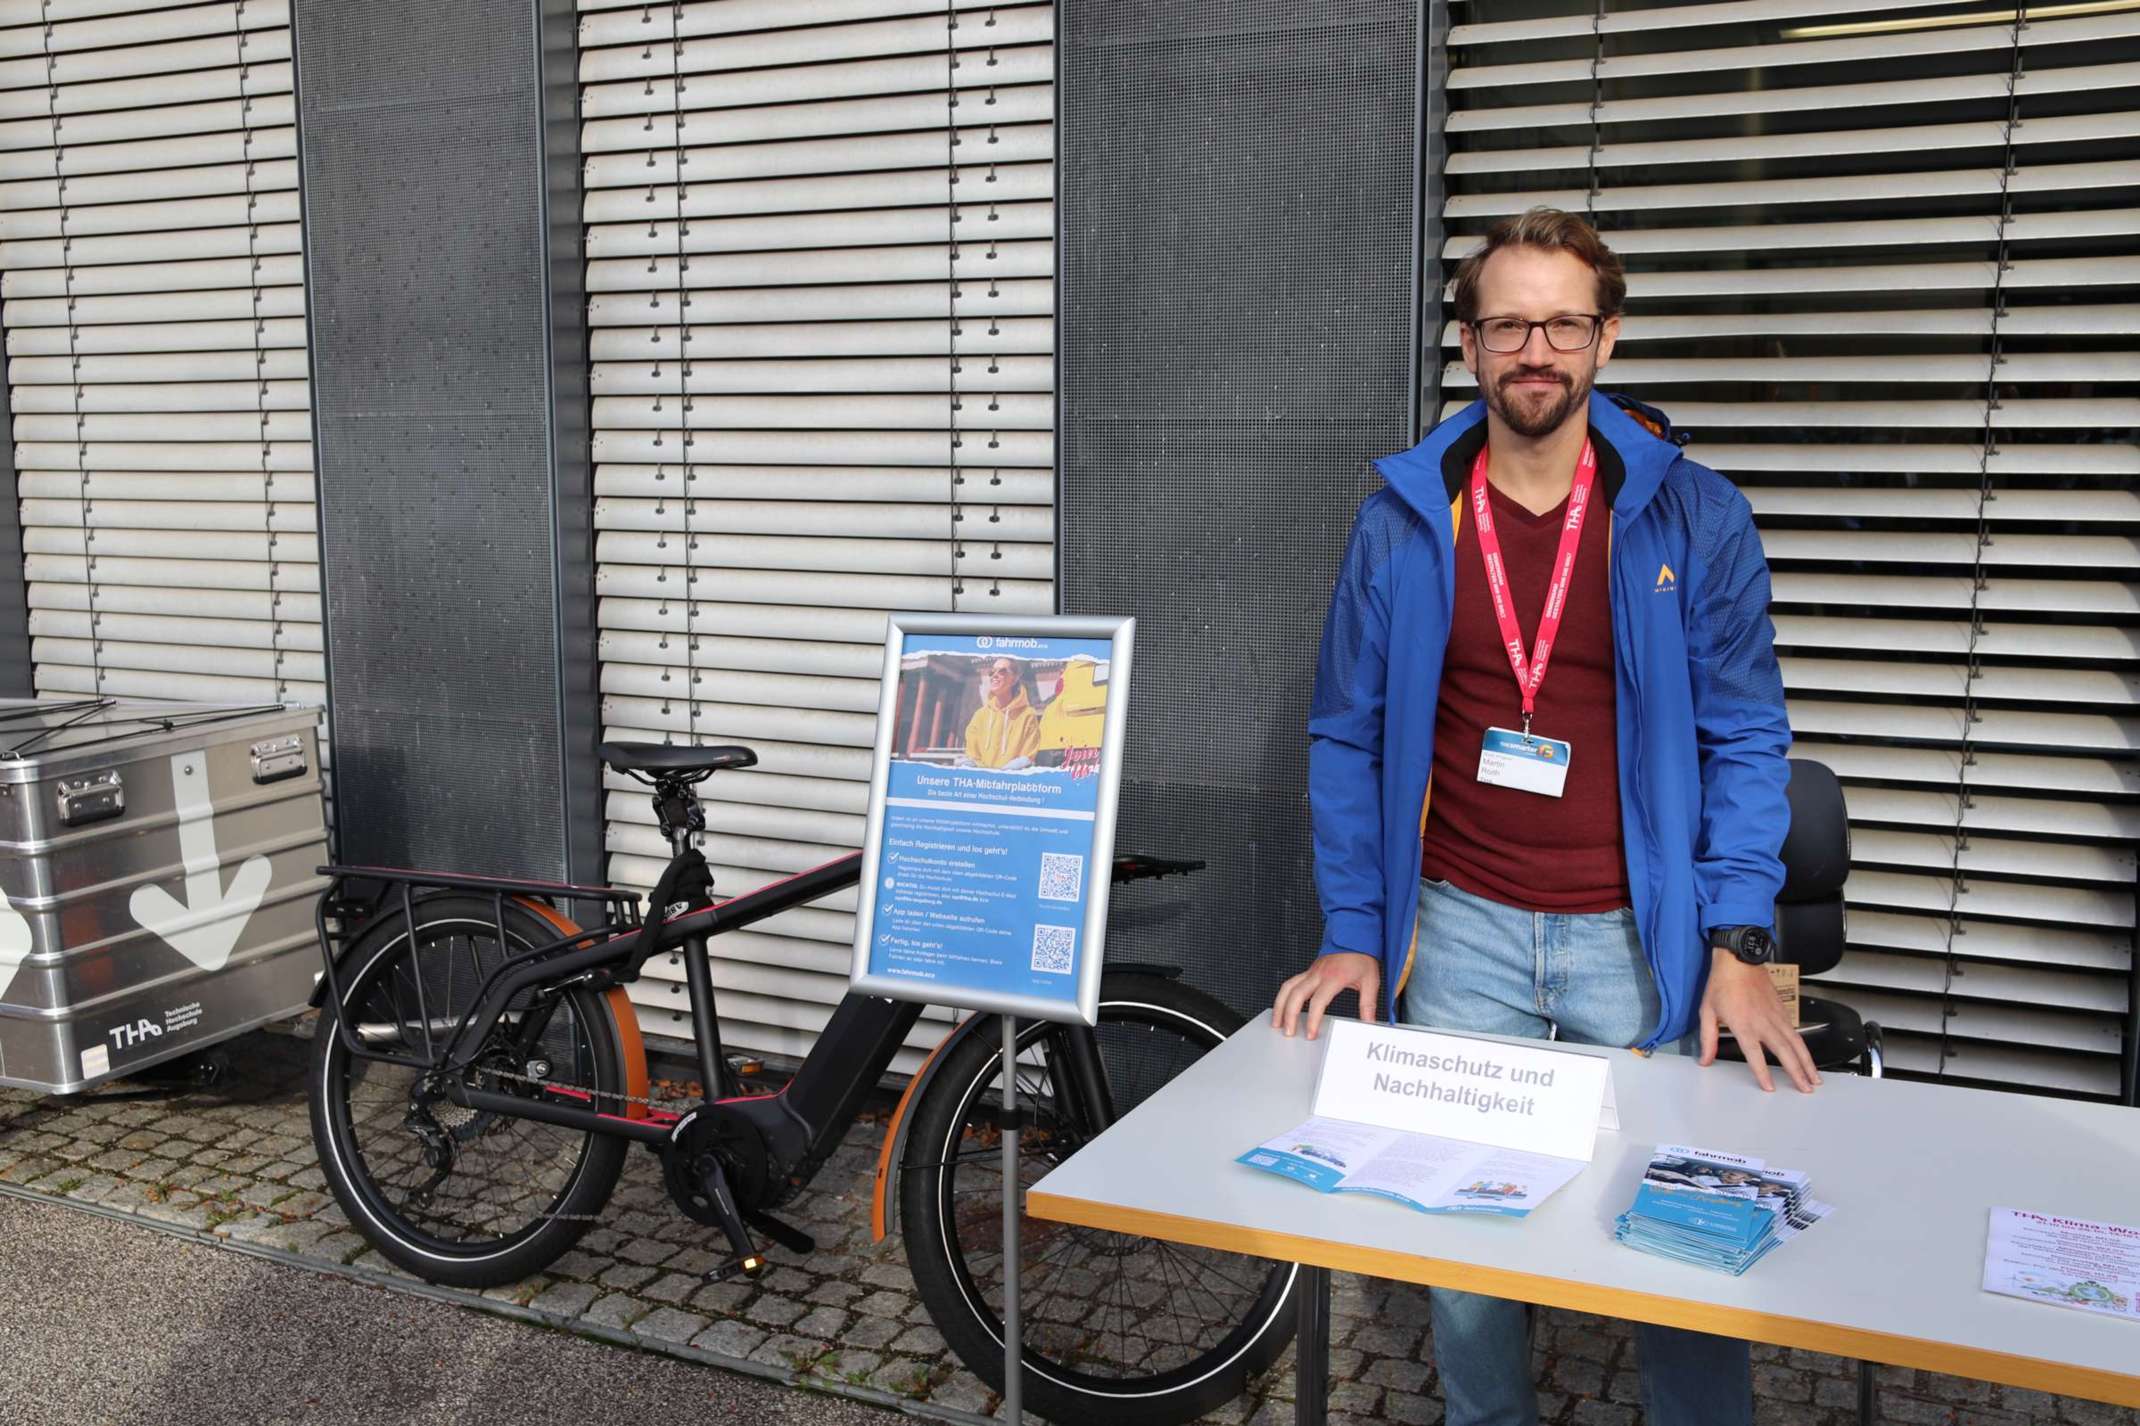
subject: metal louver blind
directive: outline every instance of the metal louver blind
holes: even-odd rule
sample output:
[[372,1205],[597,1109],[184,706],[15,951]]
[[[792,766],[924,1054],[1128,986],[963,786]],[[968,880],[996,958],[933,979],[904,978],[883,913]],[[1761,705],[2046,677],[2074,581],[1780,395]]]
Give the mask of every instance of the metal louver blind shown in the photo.
[[[902,0],[748,0],[650,4],[581,0],[581,78],[604,725],[609,738],[750,744],[761,762],[703,784],[710,829],[702,844],[726,895],[820,863],[860,846],[886,611],[1053,612],[1053,14],[1050,5]],[[853,917],[851,893],[713,941],[724,1044],[763,1053],[804,1054],[845,988]],[[647,888],[667,858],[644,789],[611,775],[606,810],[612,880]],[[656,962],[632,992],[649,1034],[689,1036],[680,963]],[[911,1068],[942,1027],[922,1024],[896,1067]]]
[[[2040,20],[1997,7],[1770,0],[1749,5],[1469,7],[1451,34],[1445,259],[1454,262],[1495,219],[1539,202],[1590,213],[1630,268],[1626,330],[1600,385],[1651,400],[1696,437],[1689,454],[1730,475],[1752,499],[1775,576],[1775,622],[1799,754],[1829,762],[1846,780],[1854,832],[1848,955],[1821,986],[1887,1027],[1891,1064],[1905,1072],[2090,1095],[2118,1094],[2133,969],[2140,607],[2140,15],[2130,6],[2055,7]],[[1452,408],[1473,395],[1452,328],[1444,331],[1443,393]]]
[[37,691],[243,703],[324,703],[289,20],[286,0],[177,4],[133,0],[0,0],[0,285]]

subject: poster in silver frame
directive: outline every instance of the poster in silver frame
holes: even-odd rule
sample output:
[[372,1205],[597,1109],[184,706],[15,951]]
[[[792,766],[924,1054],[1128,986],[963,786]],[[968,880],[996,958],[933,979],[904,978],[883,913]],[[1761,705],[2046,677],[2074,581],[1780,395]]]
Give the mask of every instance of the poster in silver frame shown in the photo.
[[850,985],[858,993],[1038,1019],[1096,1024],[1135,624],[1131,617],[896,614],[889,616],[860,876]]

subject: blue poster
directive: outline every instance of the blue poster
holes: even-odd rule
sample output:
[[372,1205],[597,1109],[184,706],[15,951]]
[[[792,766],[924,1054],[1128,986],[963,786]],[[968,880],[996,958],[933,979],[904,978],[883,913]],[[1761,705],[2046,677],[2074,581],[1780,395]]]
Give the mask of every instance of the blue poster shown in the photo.
[[1112,644],[1106,638],[909,634],[902,645],[880,837],[868,958],[869,974],[923,985],[1076,1002],[1090,879],[1111,871],[1092,864]]

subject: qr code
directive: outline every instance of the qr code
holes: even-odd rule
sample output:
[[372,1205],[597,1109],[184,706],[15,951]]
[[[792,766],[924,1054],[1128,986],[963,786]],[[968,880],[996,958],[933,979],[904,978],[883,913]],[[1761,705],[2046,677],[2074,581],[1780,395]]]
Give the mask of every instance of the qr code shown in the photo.
[[1059,974],[1071,973],[1075,931],[1073,926],[1035,925],[1030,966],[1034,971]]
[[1080,854],[1042,853],[1038,893],[1039,899],[1074,903],[1080,896],[1084,857]]

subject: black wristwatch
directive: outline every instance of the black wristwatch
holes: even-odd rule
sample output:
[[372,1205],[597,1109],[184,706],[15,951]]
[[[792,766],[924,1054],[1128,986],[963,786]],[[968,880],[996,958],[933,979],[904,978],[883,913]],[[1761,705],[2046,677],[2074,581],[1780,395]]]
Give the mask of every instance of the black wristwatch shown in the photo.
[[1750,965],[1766,965],[1776,958],[1777,943],[1768,931],[1759,926],[1715,927],[1710,934],[1710,948],[1726,950],[1743,963]]

